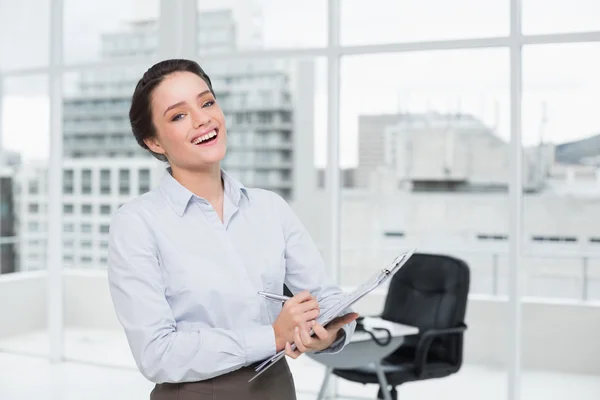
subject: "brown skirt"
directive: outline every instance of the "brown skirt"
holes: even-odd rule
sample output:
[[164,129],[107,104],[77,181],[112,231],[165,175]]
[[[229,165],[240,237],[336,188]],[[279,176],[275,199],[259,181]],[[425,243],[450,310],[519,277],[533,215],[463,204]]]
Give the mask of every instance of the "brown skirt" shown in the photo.
[[296,400],[295,384],[287,360],[283,358],[253,381],[249,383],[248,380],[255,375],[254,365],[243,368],[205,381],[182,383],[167,383],[157,384],[151,393],[150,400],[279,400]]

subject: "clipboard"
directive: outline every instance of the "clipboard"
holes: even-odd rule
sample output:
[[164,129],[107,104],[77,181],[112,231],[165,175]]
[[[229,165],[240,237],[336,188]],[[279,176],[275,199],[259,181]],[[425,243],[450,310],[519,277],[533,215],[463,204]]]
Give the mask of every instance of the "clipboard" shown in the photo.
[[[400,254],[387,266],[368,279],[365,283],[349,293],[344,295],[337,303],[322,314],[317,317],[316,322],[325,327],[334,319],[344,314],[347,309],[363,297],[388,280],[403,266],[414,253],[417,249],[410,249],[410,250]],[[259,365],[255,368],[256,374],[247,382],[251,382],[285,356],[285,350],[282,350]],[[292,351],[296,348],[295,344],[292,344]],[[314,334],[311,328],[310,335]]]

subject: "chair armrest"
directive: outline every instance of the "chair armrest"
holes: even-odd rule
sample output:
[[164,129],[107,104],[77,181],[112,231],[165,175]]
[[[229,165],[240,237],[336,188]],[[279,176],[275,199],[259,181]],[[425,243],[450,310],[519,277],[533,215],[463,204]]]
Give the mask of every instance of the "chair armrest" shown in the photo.
[[415,358],[415,367],[417,376],[421,377],[425,369],[427,362],[427,358],[433,339],[440,336],[456,334],[461,334],[468,328],[464,323],[456,327],[441,329],[431,329],[424,331],[421,335],[416,349]]

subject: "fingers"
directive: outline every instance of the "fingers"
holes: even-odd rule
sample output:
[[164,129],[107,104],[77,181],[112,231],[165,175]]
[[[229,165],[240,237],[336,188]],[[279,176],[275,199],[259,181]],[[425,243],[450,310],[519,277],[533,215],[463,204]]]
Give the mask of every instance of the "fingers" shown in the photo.
[[304,321],[310,321],[314,320],[319,316],[320,312],[319,310],[311,310],[304,313]]
[[299,327],[295,327],[294,338],[294,342],[296,345],[297,350],[301,353],[305,353],[307,349],[305,343],[304,344],[301,336]]
[[311,337],[310,331],[310,327],[313,325],[310,323],[304,324],[304,327],[301,329],[299,329],[300,337],[302,341],[303,346],[306,348],[312,348],[313,346],[313,342],[316,340]]
[[337,330],[339,329],[343,326],[357,319],[359,315],[356,313],[349,313],[337,318],[336,317],[329,326],[332,330]]
[[313,330],[319,340],[323,341],[327,341],[329,338],[329,333],[322,325],[315,323],[313,326]]
[[359,317],[359,314],[354,312],[346,314],[343,316],[342,317],[343,325],[350,323],[355,320]]
[[292,350],[291,346],[289,342],[287,342],[285,348],[285,354],[290,357],[294,359],[298,358],[302,353],[297,350]]
[[299,304],[308,300],[312,297],[314,297],[307,291],[302,291],[293,296],[292,299],[288,300],[287,303],[294,304]]
[[291,299],[286,301],[284,306],[294,309],[300,312],[306,312],[306,311],[319,308],[318,300],[307,291],[302,291],[291,298]]
[[300,304],[296,306],[298,310],[298,311],[305,312],[312,310],[319,310],[319,306],[318,302],[316,298],[313,297],[309,300],[305,301]]
[[291,311],[293,321],[295,326],[302,326],[307,323],[317,318],[319,314],[319,310],[310,310],[312,311],[304,312]]

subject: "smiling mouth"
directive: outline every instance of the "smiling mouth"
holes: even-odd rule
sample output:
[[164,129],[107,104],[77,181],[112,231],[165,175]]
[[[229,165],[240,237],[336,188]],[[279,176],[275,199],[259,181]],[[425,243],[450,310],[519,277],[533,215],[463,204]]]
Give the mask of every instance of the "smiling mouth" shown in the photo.
[[197,145],[203,145],[215,141],[218,135],[218,131],[219,130],[215,129],[203,135],[196,138],[192,141],[192,144]]

